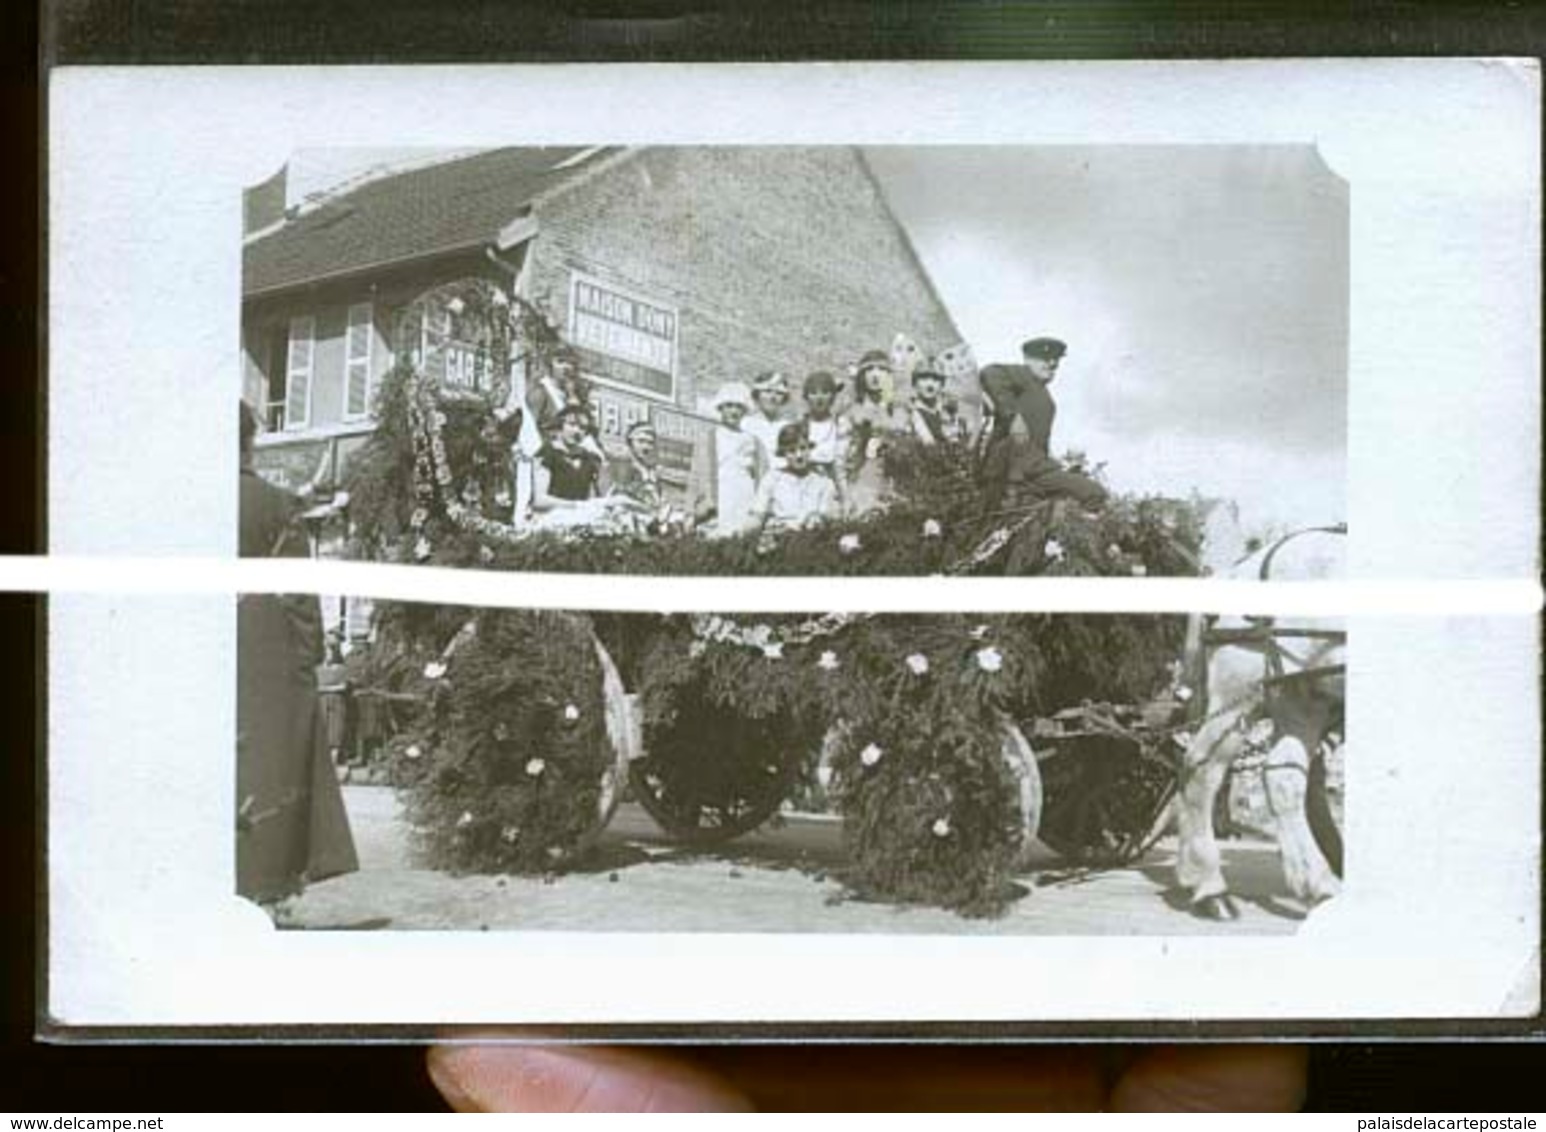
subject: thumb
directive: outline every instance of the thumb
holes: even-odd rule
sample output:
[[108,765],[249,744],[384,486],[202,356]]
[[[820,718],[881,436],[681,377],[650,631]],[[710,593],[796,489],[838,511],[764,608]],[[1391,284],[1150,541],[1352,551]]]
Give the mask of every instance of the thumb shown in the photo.
[[513,1045],[432,1046],[426,1059],[430,1077],[452,1108],[461,1112],[749,1112],[751,1104],[729,1084],[690,1063],[668,1054],[616,1047]]

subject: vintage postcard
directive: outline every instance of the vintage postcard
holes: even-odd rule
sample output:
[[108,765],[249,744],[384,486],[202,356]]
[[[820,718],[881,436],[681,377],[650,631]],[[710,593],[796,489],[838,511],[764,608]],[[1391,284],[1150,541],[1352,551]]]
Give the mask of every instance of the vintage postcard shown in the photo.
[[47,1030],[78,1036],[379,1026],[415,1036],[458,1025],[893,1027],[920,1036],[947,1022],[1005,1027],[1248,1024],[1267,1036],[1304,1023],[1520,1025],[1540,1012],[1539,415],[1539,70],[1530,61],[1441,60],[1248,63],[59,70],[51,89],[50,553],[71,570],[50,603]]

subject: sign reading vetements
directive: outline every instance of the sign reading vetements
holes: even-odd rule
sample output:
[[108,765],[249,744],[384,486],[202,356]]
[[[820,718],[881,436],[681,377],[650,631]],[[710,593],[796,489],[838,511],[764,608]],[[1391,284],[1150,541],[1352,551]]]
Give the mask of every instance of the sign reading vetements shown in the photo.
[[577,274],[573,276],[569,308],[569,339],[580,355],[582,372],[593,379],[662,400],[674,400],[677,347],[677,312],[672,308],[622,292],[593,278]]

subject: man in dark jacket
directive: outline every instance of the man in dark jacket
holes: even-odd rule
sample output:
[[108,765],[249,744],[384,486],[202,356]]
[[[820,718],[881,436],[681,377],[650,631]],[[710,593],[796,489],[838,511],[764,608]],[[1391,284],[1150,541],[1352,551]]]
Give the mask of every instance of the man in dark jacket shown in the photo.
[[1086,508],[1097,509],[1105,503],[1106,491],[1094,480],[1065,468],[1050,453],[1050,438],[1057,406],[1048,387],[1055,377],[1067,348],[1061,340],[1040,336],[1022,344],[1022,365],[993,364],[983,368],[978,378],[992,413],[987,421],[982,472],[985,488],[985,509],[990,512],[1000,509],[1011,477],[1012,450],[1011,431],[1016,416],[1024,422],[1029,438],[1027,463],[1018,476],[1026,493],[1034,499],[1071,498]]
[[[308,882],[357,869],[358,862],[340,789],[323,739],[314,666],[323,658],[320,608],[314,595],[242,594],[237,603],[237,840],[236,844],[237,892],[260,903],[272,904],[296,893]],[[241,466],[239,508],[239,547],[242,557],[308,557],[307,538],[295,519],[300,503],[293,495],[261,479],[251,465],[256,416],[244,402],[241,411]]]

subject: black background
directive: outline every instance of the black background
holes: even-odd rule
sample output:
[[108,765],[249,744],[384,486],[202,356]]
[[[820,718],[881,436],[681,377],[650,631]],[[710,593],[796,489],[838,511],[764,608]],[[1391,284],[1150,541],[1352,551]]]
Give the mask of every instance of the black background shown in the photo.
[[[0,479],[7,510],[0,526],[0,554],[41,552],[44,414],[40,178],[46,156],[37,47],[54,63],[268,63],[594,60],[1179,58],[1183,57],[1540,55],[1546,18],[1539,3],[1395,4],[1180,3],[1161,7],[1108,3],[645,3],[436,3],[431,0],[274,0],[64,0],[39,13],[23,3],[0,6],[4,125],[12,160],[3,176],[8,236],[0,266]],[[11,654],[4,681],[7,728],[0,838],[8,995],[0,1070],[0,1111],[423,1111],[442,1107],[421,1069],[422,1050],[408,1045],[47,1045],[34,1040],[38,969],[42,683],[41,598],[0,596],[0,640]],[[1477,1111],[1546,1108],[1546,1044],[1518,1041],[1345,1042],[1313,1046],[1309,1108],[1344,1111]],[[977,1051],[982,1058],[1013,1059],[1023,1051],[994,1045]]]

